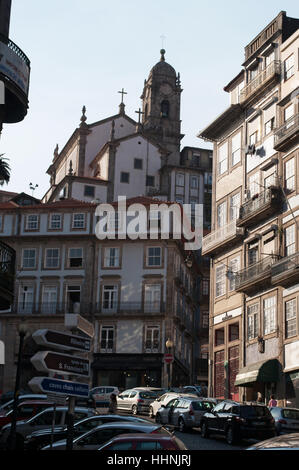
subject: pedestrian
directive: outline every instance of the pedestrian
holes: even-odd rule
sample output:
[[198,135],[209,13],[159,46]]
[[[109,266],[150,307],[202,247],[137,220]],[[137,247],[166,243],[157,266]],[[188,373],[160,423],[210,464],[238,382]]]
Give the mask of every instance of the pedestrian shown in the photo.
[[109,412],[111,413],[115,413],[117,409],[117,402],[116,395],[115,393],[111,393],[110,397],[109,408]]
[[257,394],[257,402],[259,403],[263,403],[263,400],[262,395],[259,391]]
[[276,400],[274,395],[272,395],[271,394],[270,399],[268,403],[268,407],[273,408],[271,407],[276,407],[277,405],[277,400]]

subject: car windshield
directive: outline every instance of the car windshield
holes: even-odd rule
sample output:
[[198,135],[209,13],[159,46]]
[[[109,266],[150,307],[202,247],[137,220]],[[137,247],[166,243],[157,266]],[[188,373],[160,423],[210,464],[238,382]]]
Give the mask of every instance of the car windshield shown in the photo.
[[140,398],[145,399],[154,399],[158,397],[158,392],[152,391],[148,391],[144,392],[140,392]]
[[293,409],[286,409],[282,410],[282,416],[287,419],[290,419],[299,420],[299,410]]
[[243,417],[249,418],[254,417],[266,417],[271,416],[271,414],[268,408],[264,406],[241,406],[240,409],[240,415]]

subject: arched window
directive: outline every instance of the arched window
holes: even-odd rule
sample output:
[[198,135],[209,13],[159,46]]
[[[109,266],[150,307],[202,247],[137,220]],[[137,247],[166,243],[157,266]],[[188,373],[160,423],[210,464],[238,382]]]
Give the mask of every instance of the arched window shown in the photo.
[[161,104],[161,117],[169,117],[169,102],[167,100],[163,100]]

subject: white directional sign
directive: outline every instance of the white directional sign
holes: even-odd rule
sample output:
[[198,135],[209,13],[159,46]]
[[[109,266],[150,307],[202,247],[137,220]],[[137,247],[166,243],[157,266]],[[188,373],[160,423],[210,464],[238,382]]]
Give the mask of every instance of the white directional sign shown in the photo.
[[75,329],[79,330],[87,335],[92,338],[94,335],[94,325],[80,315],[78,314],[66,314],[65,317],[65,327],[72,330]]
[[89,352],[91,345],[91,340],[82,336],[72,335],[65,333],[53,330],[43,329],[35,331],[32,335],[32,337],[37,344],[43,346],[52,347],[56,349],[65,350],[74,350],[84,352]]
[[30,359],[32,363],[37,370],[41,372],[54,372],[80,376],[89,377],[89,360],[74,356],[60,353],[56,352],[46,351],[39,351]]

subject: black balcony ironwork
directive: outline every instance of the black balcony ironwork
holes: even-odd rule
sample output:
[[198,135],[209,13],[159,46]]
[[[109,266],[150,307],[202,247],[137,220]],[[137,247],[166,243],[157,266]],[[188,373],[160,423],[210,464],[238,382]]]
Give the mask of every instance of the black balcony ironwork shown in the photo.
[[266,216],[271,214],[278,209],[280,204],[282,200],[281,193],[277,178],[275,178],[272,185],[265,190],[249,199],[240,207],[239,212],[239,217],[237,221],[237,226],[242,226],[248,224],[252,222],[256,223],[262,218],[264,219]]
[[14,289],[15,267],[15,250],[0,240],[0,291],[1,307],[8,307],[11,303],[13,299]]
[[251,265],[236,273],[235,278],[235,291],[248,292],[259,288],[260,284],[266,285],[267,281],[271,281],[271,268],[273,264],[277,259],[278,255],[269,255],[264,258],[258,262]]
[[280,76],[281,72],[281,62],[277,60],[273,60],[264,70],[261,70],[252,80],[248,82],[248,84],[244,86],[240,93],[240,103],[243,104],[250,98],[254,97],[261,91],[262,91],[267,84],[271,83],[274,78]]
[[274,137],[274,148],[277,150],[286,150],[298,140],[299,134],[299,113],[298,113],[286,120],[284,124],[275,130]]
[[29,68],[30,66],[30,61],[26,55],[12,40],[1,34],[0,35],[0,42],[1,42],[7,45],[7,47],[13,51]]
[[275,285],[287,286],[294,283],[294,282],[299,281],[299,252],[297,252],[285,257],[274,263],[271,269],[272,284]]

